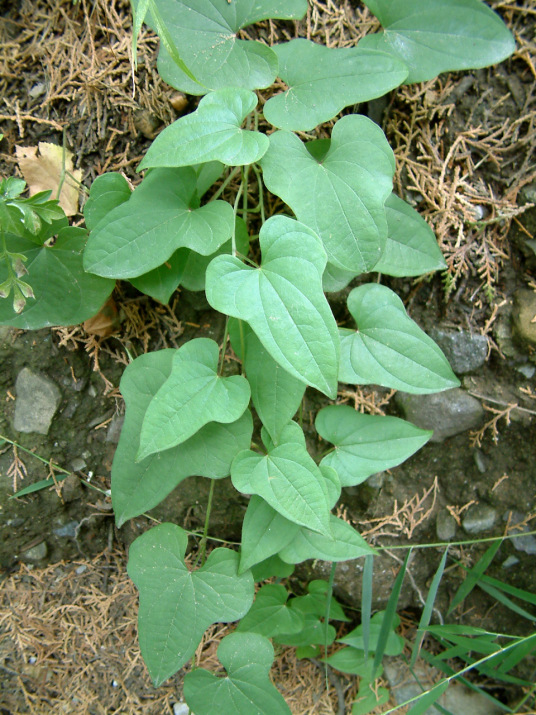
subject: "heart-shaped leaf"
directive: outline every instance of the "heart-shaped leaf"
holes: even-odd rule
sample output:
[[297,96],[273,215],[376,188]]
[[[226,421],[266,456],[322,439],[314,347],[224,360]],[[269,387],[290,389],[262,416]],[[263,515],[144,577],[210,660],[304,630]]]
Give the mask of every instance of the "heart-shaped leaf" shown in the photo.
[[230,465],[237,453],[249,447],[253,428],[251,414],[248,409],[237,421],[227,425],[214,422],[208,423],[194,435],[177,447],[151,455],[140,462],[133,460],[139,446],[140,432],[147,408],[154,396],[171,374],[173,360],[176,350],[166,349],[145,354],[138,357],[127,367],[121,379],[120,388],[126,404],[125,420],[112,465],[112,502],[118,527],[130,519],[151,509],[163,500],[183,479],[194,475],[217,479],[230,475]]
[[407,203],[392,193],[387,200],[385,206],[388,228],[388,235],[386,245],[379,261],[375,266],[373,270],[395,276],[415,276],[432,271],[446,269],[446,264],[437,243],[434,233],[424,219]]
[[192,167],[177,169],[162,169],[151,171],[127,201],[112,210],[90,235],[84,257],[84,265],[87,270],[100,275],[117,278],[130,278],[142,275],[162,265],[179,247],[187,247],[203,255],[213,254],[224,242],[231,238],[234,221],[233,208],[225,201],[213,201],[200,208],[196,188],[196,173]]
[[358,46],[386,51],[403,60],[410,70],[406,83],[426,81],[432,79],[442,72],[485,67],[502,61],[512,54],[515,48],[514,38],[497,14],[480,0],[430,0],[425,3],[420,0],[365,0],[365,3],[381,22],[385,32],[366,36]]
[[319,45],[305,39],[296,39],[273,47],[279,61],[279,76],[288,86],[287,90],[269,99],[262,110],[268,122],[281,129],[308,131],[336,116],[344,107],[373,99],[383,95],[404,82],[408,73],[408,68],[402,61],[392,55],[358,47],[337,49]]
[[185,676],[183,690],[186,703],[196,715],[213,715],[217,713],[239,715],[290,715],[290,710],[282,697],[270,680],[269,672],[274,659],[273,647],[268,639],[256,633],[239,633],[235,632],[225,637],[218,647],[217,653],[220,661],[227,671],[227,676],[221,678],[201,668],[196,669]]
[[[206,270],[210,262],[216,255],[232,253],[232,241],[228,240],[215,253],[208,256],[202,255],[187,248],[180,248],[162,265],[152,271],[130,280],[137,289],[163,303],[167,303],[180,284],[189,291],[201,291],[205,289],[205,278]],[[249,244],[249,237],[245,223],[241,218],[236,217],[235,242],[237,251],[243,255],[247,255]]]
[[140,446],[136,459],[140,462],[151,454],[169,449],[183,443],[209,422],[232,423],[239,419],[246,409],[250,398],[250,389],[246,379],[242,376],[218,377],[218,361],[219,349],[214,341],[204,338],[198,338],[190,341],[177,350],[173,357],[170,375],[151,400],[146,410],[140,434]]
[[231,466],[231,478],[236,489],[245,494],[256,494],[261,497],[285,518],[330,537],[330,495],[324,476],[306,450],[304,434],[296,423],[290,423],[281,433],[279,445],[264,456],[250,450],[239,453]]
[[[3,234],[7,251],[24,255],[27,259],[24,265],[28,273],[22,278],[33,290],[34,298],[28,298],[22,311],[16,314],[11,299],[0,299],[0,324],[27,330],[36,330],[44,327],[62,325],[76,325],[94,316],[100,309],[113,290],[116,281],[98,277],[86,272],[83,267],[83,253],[87,238],[87,232],[81,228],[65,226],[66,220],[44,225],[39,235],[43,242],[57,234],[54,245],[38,245],[32,240],[8,233]],[[6,261],[0,261],[0,284],[8,279]]]
[[460,385],[444,355],[434,342],[429,338],[407,314],[400,298],[388,288],[379,284],[366,284],[352,290],[348,298],[348,307],[358,326],[357,331],[340,328],[341,344],[341,360],[339,378],[342,382],[354,384],[367,384],[371,383],[402,390],[415,394],[424,394],[442,391]]
[[208,302],[218,311],[247,322],[274,360],[292,375],[303,382],[317,388],[333,399],[336,395],[337,380],[338,340],[335,321],[322,289],[321,279],[326,263],[326,256],[318,236],[304,225],[285,216],[274,216],[264,223],[259,236],[262,253],[262,265],[257,269],[246,265],[236,257],[218,256],[209,265],[206,275],[206,293]]
[[129,185],[126,179],[119,172],[108,172],[97,177],[93,182],[90,189],[89,197],[84,206],[83,212],[87,229],[91,231],[95,228],[102,219],[106,217],[109,212],[129,199],[132,193]]
[[228,165],[242,165],[254,163],[262,157],[268,148],[269,140],[264,134],[240,128],[245,117],[255,109],[258,101],[254,92],[242,89],[223,89],[212,93],[202,98],[196,111],[180,118],[161,132],[152,144],[140,165],[139,170],[152,167],[182,167],[197,163],[213,161],[220,161]]
[[335,628],[330,624],[326,625],[318,616],[312,615],[306,615],[304,627],[299,633],[283,634],[274,637],[274,642],[280,644],[301,648],[308,646],[315,645],[329,646],[334,642],[336,634]]
[[280,366],[270,355],[247,323],[232,318],[229,322],[229,333],[234,351],[242,361],[251,390],[252,400],[258,415],[272,438],[273,442],[277,444],[281,431],[297,412],[305,391],[305,387],[303,383]]
[[307,10],[307,0],[258,0],[254,3],[247,0],[157,0],[158,10],[175,46],[180,49],[181,58],[199,82],[194,82],[175,63],[166,49],[161,46],[158,62],[158,70],[164,81],[182,91],[194,95],[204,94],[210,89],[214,90],[232,87],[242,87],[251,90],[270,86],[277,75],[277,58],[273,50],[259,42],[239,40],[236,35],[241,28],[268,18],[293,20],[302,18]]
[[274,555],[257,564],[251,569],[255,582],[259,582],[267,580],[274,577],[280,579],[287,578],[294,572],[294,565],[284,563],[277,555]]
[[345,614],[342,608],[333,595],[329,596],[330,590],[330,586],[327,581],[320,579],[314,579],[307,584],[307,594],[293,598],[291,602],[292,609],[298,613],[305,615],[313,615],[322,618],[326,617],[328,605],[328,599],[330,600],[329,607],[329,619],[347,622],[351,620]]
[[139,641],[142,655],[156,688],[186,663],[196,651],[205,630],[215,622],[233,622],[244,616],[253,602],[254,584],[250,571],[238,576],[238,554],[228,549],[219,548],[211,552],[205,564],[196,571],[190,572],[184,561],[188,535],[178,526],[167,523],[155,527],[136,539],[130,547],[127,571],[140,592],[138,620]]
[[346,405],[333,405],[324,408],[317,414],[315,426],[321,437],[335,445],[335,450],[326,455],[322,461],[322,465],[331,466],[337,473],[343,487],[358,485],[373,474],[400,464],[424,445],[434,432],[420,429],[402,419],[388,416],[365,415]]
[[295,633],[302,630],[304,623],[304,615],[297,610],[289,608],[287,602],[289,594],[284,586],[275,584],[267,584],[256,593],[254,604],[246,615],[240,622],[236,630],[240,632],[252,632],[269,637],[285,633]]
[[[395,630],[400,624],[400,620],[397,615],[393,621],[392,628],[389,632],[385,648],[385,655],[393,656],[401,654],[404,647],[404,639],[400,636],[396,634]],[[381,611],[374,614],[371,620],[369,628],[368,649],[371,652],[375,652],[378,647],[378,643],[382,626],[386,613],[385,611]],[[343,637],[337,641],[349,646],[353,649],[365,650],[365,641],[363,627],[364,626],[360,625]]]
[[387,224],[384,205],[392,190],[392,178],[395,167],[394,155],[381,129],[368,118],[358,115],[347,115],[338,121],[333,128],[331,140],[314,141],[306,145],[293,133],[284,131],[276,132],[270,136],[270,146],[261,163],[267,188],[280,197],[290,206],[298,219],[315,230],[322,240],[329,262],[340,268],[357,273],[369,271],[378,262],[387,238]]

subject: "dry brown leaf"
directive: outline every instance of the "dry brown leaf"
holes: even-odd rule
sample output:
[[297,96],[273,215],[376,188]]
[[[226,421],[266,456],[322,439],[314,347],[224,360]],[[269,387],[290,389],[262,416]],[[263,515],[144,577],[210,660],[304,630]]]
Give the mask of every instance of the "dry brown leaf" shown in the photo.
[[[61,178],[63,155],[64,150],[61,146],[41,141],[37,147],[26,147],[16,146],[17,159],[20,169],[32,195],[45,190],[52,190],[51,198],[56,198]],[[75,180],[66,174],[59,199],[60,205],[68,217],[78,213],[79,184],[75,183],[81,181],[82,174],[81,170],[74,170],[71,152],[65,150],[65,171],[70,173]]]

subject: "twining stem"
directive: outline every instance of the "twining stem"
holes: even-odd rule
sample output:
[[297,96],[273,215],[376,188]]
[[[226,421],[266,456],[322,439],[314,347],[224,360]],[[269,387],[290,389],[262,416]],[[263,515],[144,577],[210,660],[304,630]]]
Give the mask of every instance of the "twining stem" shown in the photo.
[[239,172],[241,169],[241,167],[235,167],[229,174],[223,182],[219,188],[211,198],[209,202],[213,201],[220,197],[229,184]]
[[232,231],[232,255],[235,256],[237,255],[236,244],[236,218],[241,197],[244,190],[244,181],[242,181],[236,196],[233,209],[234,209],[234,213],[235,219]]
[[221,377],[223,374],[223,369],[226,351],[227,342],[228,336],[228,326],[229,318],[230,317],[226,316],[222,345],[221,349],[220,360],[218,368],[218,375]]
[[264,194],[264,187],[261,173],[257,165],[253,164],[252,167],[257,179],[259,192],[259,204],[261,216],[261,220],[264,225],[265,219]]
[[208,530],[213,498],[215,484],[215,480],[211,478],[211,481],[208,499],[202,538],[199,547],[199,552],[196,560],[195,567],[200,562],[201,566],[204,565],[206,558],[206,550],[208,535]]
[[246,165],[243,170],[242,177],[242,185],[245,187],[243,195],[243,206],[242,217],[247,227],[248,219],[248,177],[249,173],[250,165]]

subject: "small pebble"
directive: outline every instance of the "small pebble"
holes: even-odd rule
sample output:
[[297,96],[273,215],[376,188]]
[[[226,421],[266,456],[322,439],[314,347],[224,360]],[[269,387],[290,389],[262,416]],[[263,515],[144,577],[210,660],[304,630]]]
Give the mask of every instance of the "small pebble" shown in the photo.
[[190,711],[189,707],[186,703],[178,702],[173,704],[173,715],[188,715]]
[[475,534],[487,531],[493,527],[497,519],[497,513],[491,506],[484,504],[478,504],[471,507],[464,518],[462,524],[465,531],[470,534]]
[[513,555],[511,555],[503,562],[502,567],[506,569],[510,568],[515,565],[519,563],[519,559]]
[[85,565],[81,565],[76,568],[76,573],[77,575],[81,575],[83,573],[87,570],[87,566]]
[[449,512],[445,510],[441,510],[437,515],[436,520],[436,533],[439,540],[443,542],[452,540],[456,533],[456,529],[457,525],[455,520]]

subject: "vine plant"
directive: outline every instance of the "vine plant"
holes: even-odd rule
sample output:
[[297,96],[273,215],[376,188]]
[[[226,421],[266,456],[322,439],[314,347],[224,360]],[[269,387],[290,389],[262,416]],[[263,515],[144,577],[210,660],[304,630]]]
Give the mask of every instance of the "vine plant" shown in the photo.
[[[203,338],[137,357],[126,369],[120,385],[126,404],[126,417],[112,468],[112,500],[118,526],[159,504],[183,479],[196,474],[214,481],[230,476],[235,489],[250,497],[243,523],[241,549],[216,548],[207,555],[210,503],[194,569],[184,563],[189,534],[171,522],[151,528],[131,545],[127,570],[140,591],[139,636],[142,655],[156,687],[191,660],[207,628],[216,622],[241,622],[222,642],[217,653],[228,674],[224,679],[195,667],[184,678],[184,699],[197,715],[224,713],[289,713],[288,707],[269,679],[274,642],[299,646],[299,655],[316,655],[336,637],[328,618],[346,619],[331,595],[331,583],[312,582],[307,595],[291,598],[281,583],[262,585],[255,595],[255,582],[288,575],[296,564],[311,558],[335,562],[363,557],[369,570],[374,551],[351,525],[332,514],[343,487],[358,485],[374,473],[399,464],[427,442],[431,434],[399,418],[364,415],[336,403],[319,410],[315,424],[318,434],[334,446],[317,464],[309,454],[301,425],[294,418],[309,387],[336,401],[338,383],[381,385],[414,393],[432,393],[459,385],[443,353],[407,314],[399,296],[377,280],[362,283],[348,294],[348,309],[357,327],[339,329],[325,294],[345,288],[354,277],[372,272],[394,276],[415,276],[446,267],[431,230],[412,207],[392,192],[395,157],[380,127],[351,108],[385,94],[404,83],[429,80],[443,71],[483,67],[503,60],[513,52],[513,38],[498,16],[480,0],[365,0],[384,28],[348,49],[331,49],[301,38],[273,46],[236,38],[241,28],[265,19],[298,20],[307,12],[307,0],[135,0],[134,36],[145,20],[160,36],[159,72],[176,89],[201,98],[196,109],[161,131],[138,168],[146,174],[133,193],[120,173],[104,174],[93,183],[84,211],[87,229],[71,228],[48,194],[22,200],[23,181],[8,178],[0,187],[1,264],[0,291],[15,298],[0,303],[0,322],[27,329],[80,322],[96,312],[119,278],[164,303],[179,286],[204,291],[210,306],[226,316],[222,344]],[[362,676],[361,696],[353,712],[365,713],[386,695],[369,689],[381,664],[368,658],[382,640],[382,652],[399,652],[400,640],[382,627],[382,613],[344,638],[345,647],[332,663]],[[241,363],[241,374],[228,374],[225,359],[228,338]],[[278,76],[288,88],[271,95],[260,110],[257,91],[269,88]],[[266,189],[287,205],[280,214],[266,216]],[[315,139],[314,128],[338,116],[329,139]],[[253,442],[252,405],[261,423],[262,448]],[[235,178],[239,184],[232,202],[219,198]],[[260,215],[260,234],[251,236],[250,216]],[[258,191],[258,205],[249,205],[254,188]],[[202,199],[223,176],[221,188]]]

